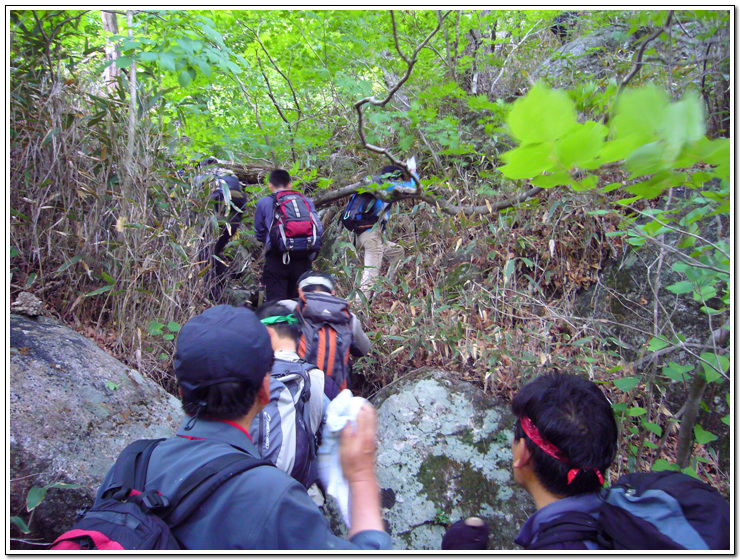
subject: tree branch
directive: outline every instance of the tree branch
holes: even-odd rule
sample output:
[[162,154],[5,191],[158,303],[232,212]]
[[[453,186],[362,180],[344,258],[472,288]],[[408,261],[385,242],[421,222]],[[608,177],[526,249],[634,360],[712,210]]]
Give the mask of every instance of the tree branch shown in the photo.
[[669,26],[675,11],[671,10],[667,14],[666,22],[643,41],[633,59],[633,68],[627,76],[622,80],[614,100],[618,100],[622,92],[643,66],[643,57],[646,47],[650,43],[663,33]]
[[[519,195],[502,201],[494,202],[487,201],[482,205],[459,206],[439,197],[419,192],[415,187],[396,187],[393,191],[377,190],[372,192],[377,198],[386,202],[409,199],[422,201],[435,207],[443,213],[454,216],[461,213],[467,215],[489,215],[514,206],[538,194],[542,189],[538,187],[534,187]],[[361,181],[332,190],[322,191],[314,195],[312,199],[317,208],[321,208],[361,191],[365,187],[373,184],[377,184],[378,178],[368,177]]]
[[294,88],[290,79],[278,66],[262,42],[257,32],[248,27],[247,30],[251,32],[267,57],[273,68],[282,76],[289,88],[295,104],[295,110],[300,117],[303,113]]
[[410,59],[402,52],[399,42],[397,28],[393,11],[390,12],[396,50],[401,58],[407,65],[405,74],[390,89],[385,98],[380,100],[373,96],[362,99],[356,102],[354,106],[358,116],[358,132],[363,148],[384,156],[394,165],[401,166],[412,178],[419,192],[421,186],[417,178],[410,173],[406,163],[395,158],[388,149],[373,145],[368,143],[364,131],[364,117],[363,106],[368,105],[383,107],[389,103],[395,94],[409,78],[416,63],[418,54],[439,30],[445,19],[451,12],[451,10],[438,17],[437,25],[415,49]]

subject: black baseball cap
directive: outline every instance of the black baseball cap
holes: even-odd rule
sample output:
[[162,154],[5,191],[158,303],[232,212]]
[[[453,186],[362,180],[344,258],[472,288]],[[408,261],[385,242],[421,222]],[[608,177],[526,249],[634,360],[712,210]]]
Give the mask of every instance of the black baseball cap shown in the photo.
[[229,381],[250,381],[257,387],[271,369],[274,355],[268,331],[253,312],[246,308],[227,305],[220,305],[208,309],[190,320],[182,327],[177,339],[174,360],[174,371],[185,399],[192,396],[199,390],[214,384]]

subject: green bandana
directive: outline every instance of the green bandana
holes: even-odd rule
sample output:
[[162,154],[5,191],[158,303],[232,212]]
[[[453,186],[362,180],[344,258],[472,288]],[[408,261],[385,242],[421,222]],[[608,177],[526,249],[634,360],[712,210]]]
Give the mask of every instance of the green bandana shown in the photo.
[[298,319],[292,315],[286,316],[276,316],[268,317],[261,319],[261,323],[265,325],[272,325],[278,323],[287,323],[290,325],[299,323]]

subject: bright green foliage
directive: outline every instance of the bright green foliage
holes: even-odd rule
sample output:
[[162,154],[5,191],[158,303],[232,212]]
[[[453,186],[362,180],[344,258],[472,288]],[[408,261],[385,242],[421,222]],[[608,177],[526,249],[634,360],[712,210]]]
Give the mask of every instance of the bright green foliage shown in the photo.
[[[608,184],[602,190],[605,194],[621,187],[629,196],[618,201],[619,205],[630,208],[643,199],[654,199],[675,186],[693,191],[676,209],[650,209],[623,220],[625,240],[637,248],[664,234],[680,233],[678,248],[683,249],[685,257],[672,266],[684,278],[664,288],[675,295],[690,294],[709,318],[709,333],[718,327],[710,322],[713,316],[726,315],[730,301],[730,254],[728,241],[707,242],[701,235],[701,226],[716,216],[729,215],[730,139],[706,139],[704,106],[700,97],[691,91],[674,103],[664,91],[653,85],[625,91],[616,102],[608,127],[591,120],[579,125],[574,101],[563,92],[538,84],[523,98],[516,101],[506,120],[509,131],[521,144],[501,157],[507,164],[498,170],[509,179],[529,179],[532,184],[541,187],[569,186],[575,190],[597,189],[599,169],[605,164],[620,163],[629,172],[631,181],[625,185]],[[723,349],[696,356],[701,368],[669,361],[661,372],[670,381],[688,382],[692,375],[702,375],[709,384],[725,378],[731,362]],[[639,435],[644,431],[659,436],[662,431],[659,425],[647,419],[648,410],[619,403],[613,407],[625,420],[628,432],[640,437],[640,447],[657,448],[657,444]],[[647,352],[665,352],[683,348],[683,340],[676,336],[655,335],[646,342]],[[697,424],[694,428],[694,440],[701,446],[717,439]],[[639,377],[626,377],[613,382],[622,391],[632,391],[640,381]],[[668,467],[658,460],[653,466],[656,471]],[[635,459],[641,451],[637,445],[630,445]],[[688,467],[683,471],[696,476],[695,468]],[[642,418],[639,428],[630,419]]]

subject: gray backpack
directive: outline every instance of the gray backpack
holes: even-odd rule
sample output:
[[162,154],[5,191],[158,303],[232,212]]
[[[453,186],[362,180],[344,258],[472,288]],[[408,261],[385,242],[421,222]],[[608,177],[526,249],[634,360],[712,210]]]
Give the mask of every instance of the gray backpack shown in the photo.
[[270,401],[252,422],[249,432],[262,457],[270,461],[306,487],[310,487],[318,479],[317,453],[319,442],[311,427],[309,400],[311,396],[309,372],[317,367],[304,361],[294,362],[276,359],[271,373],[270,390]]

